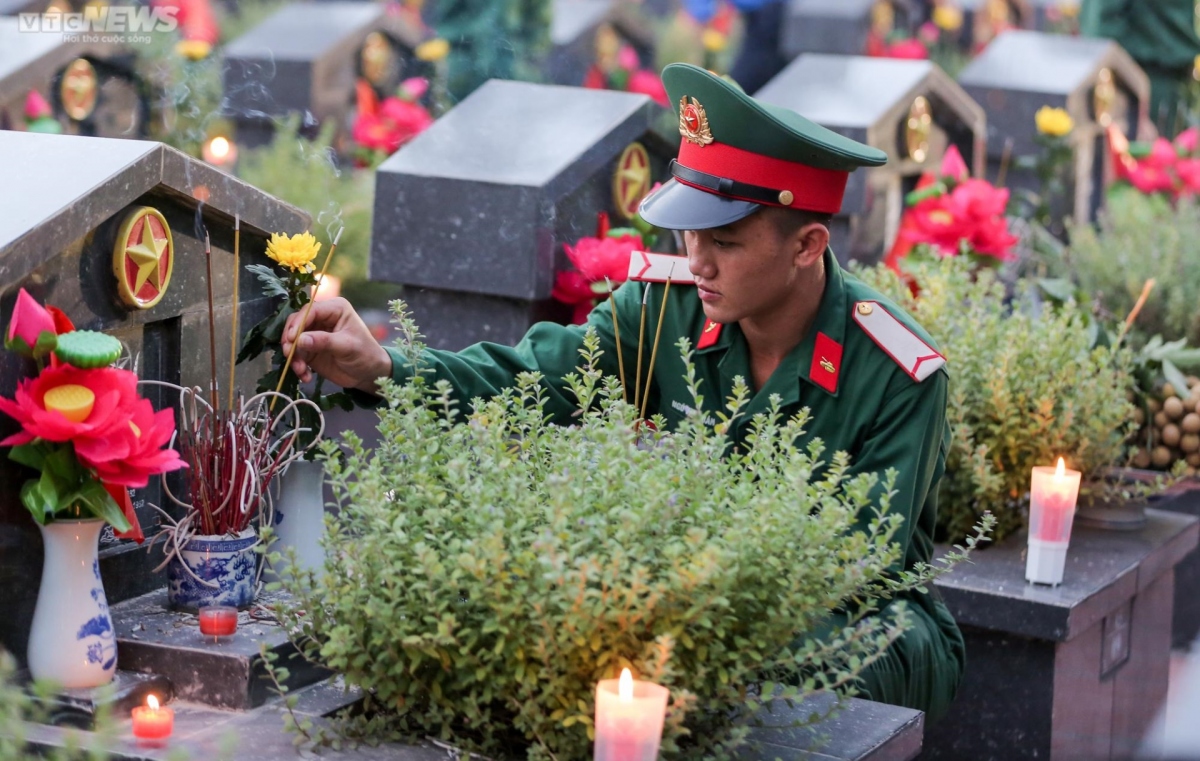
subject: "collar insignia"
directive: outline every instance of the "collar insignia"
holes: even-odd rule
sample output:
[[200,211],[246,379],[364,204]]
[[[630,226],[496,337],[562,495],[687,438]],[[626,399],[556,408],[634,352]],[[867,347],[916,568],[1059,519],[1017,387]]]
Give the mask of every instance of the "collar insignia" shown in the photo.
[[843,351],[843,347],[824,333],[818,332],[815,341],[813,358],[809,373],[810,381],[832,394],[837,392],[840,367]]
[[701,147],[711,144],[714,140],[704,108],[696,98],[690,98],[686,95],[681,97],[679,109],[679,131],[684,139]]
[[706,320],[700,336],[696,344],[696,349],[706,349],[716,344],[720,337],[722,324],[711,320]]

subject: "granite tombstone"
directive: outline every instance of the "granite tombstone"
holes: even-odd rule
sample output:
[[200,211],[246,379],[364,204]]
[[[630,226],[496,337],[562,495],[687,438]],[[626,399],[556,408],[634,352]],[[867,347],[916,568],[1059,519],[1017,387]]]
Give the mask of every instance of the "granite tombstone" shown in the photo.
[[250,147],[265,144],[273,136],[276,120],[290,114],[303,114],[303,124],[313,131],[329,121],[338,125],[334,145],[345,149],[358,80],[367,82],[381,97],[394,94],[400,82],[409,77],[430,75],[428,65],[413,56],[422,34],[406,14],[391,13],[385,4],[369,2],[326,2],[287,5],[225,47],[225,105],[232,114],[239,144]]
[[588,72],[593,66],[605,71],[616,65],[619,49],[625,45],[632,46],[644,67],[652,60],[653,34],[641,15],[616,0],[553,0],[550,35],[551,47],[541,67],[547,82],[577,86],[583,83]]
[[567,264],[562,245],[595,233],[597,212],[609,211],[614,225],[624,224],[653,178],[662,178],[676,148],[652,129],[663,110],[645,96],[621,92],[491,80],[380,166],[377,176],[370,267],[370,278],[410,285],[404,294],[432,347],[458,349],[481,340],[515,343],[534,321],[566,317],[565,307],[549,299],[556,272]]
[[972,51],[980,51],[1002,33],[1016,29],[1026,29],[1033,28],[1035,18],[1034,9],[1028,0],[960,0],[963,12],[963,32],[960,39]]
[[803,53],[823,53],[849,55],[864,55],[882,43],[895,32],[911,33],[916,25],[917,15],[913,6],[908,0],[840,0],[833,2],[826,0],[789,0],[780,41],[780,48],[786,58],[791,59]]
[[886,166],[851,173],[841,211],[835,216],[831,229],[831,245],[843,264],[852,258],[865,263],[875,262],[895,238],[907,192],[913,189],[921,173],[937,169],[948,146],[955,145],[976,175],[983,169],[986,120],[982,109],[933,62],[817,54],[799,56],[755,94],[755,98],[799,112],[811,120],[838,133],[880,149],[889,155]]
[[143,138],[146,134],[148,115],[148,98],[144,84],[135,71],[133,54],[118,44],[106,41],[111,35],[64,35],[61,28],[52,29],[37,16],[2,16],[0,20],[0,129],[25,129],[24,106],[30,91],[36,91],[52,105],[54,114],[66,133],[105,137]]
[[[240,214],[242,263],[263,262],[267,236],[274,231],[300,232],[308,227],[307,215],[235,179],[160,143],[0,131],[0,165],[14,180],[0,185],[0,313],[6,322],[22,286],[40,302],[56,305],[80,328],[107,332],[123,341],[142,378],[209,387],[210,377],[205,231],[212,237],[217,354],[227,371],[232,313],[234,216]],[[0,646],[24,659],[41,570],[42,548],[34,522],[19,500],[19,487],[32,473],[9,460],[5,451],[0,463],[0,583],[6,591],[6,614],[0,622]],[[166,577],[151,572],[160,560],[132,542],[115,540],[110,535],[101,541],[100,568],[110,604],[164,586]],[[129,255],[121,230],[127,222],[129,235],[151,223],[140,220],[148,208],[158,210],[164,221],[152,231],[156,255],[145,272]],[[273,309],[252,274],[237,271],[241,297],[239,321],[251,326]],[[151,503],[167,508],[157,479],[131,496],[148,537],[158,518]],[[0,394],[9,398],[30,369],[18,355],[0,351]],[[149,385],[143,392],[158,409],[171,406],[176,396]],[[260,372],[239,370],[240,385],[250,392]],[[0,438],[15,431],[15,421],[0,415]]]
[[1102,202],[1106,176],[1105,128],[1113,123],[1132,138],[1146,119],[1150,86],[1145,74],[1117,43],[1107,40],[1056,35],[1032,31],[1014,31],[1003,34],[959,74],[959,84],[983,107],[988,116],[987,158],[990,177],[998,175],[1002,165],[1006,167],[1008,186],[1040,192],[1034,169],[1027,165],[1039,155],[1035,114],[1043,105],[1065,109],[1075,123],[1069,138],[1074,156],[1067,177],[1070,194],[1063,205],[1050,208],[1056,221],[1068,215],[1078,221],[1092,221]]

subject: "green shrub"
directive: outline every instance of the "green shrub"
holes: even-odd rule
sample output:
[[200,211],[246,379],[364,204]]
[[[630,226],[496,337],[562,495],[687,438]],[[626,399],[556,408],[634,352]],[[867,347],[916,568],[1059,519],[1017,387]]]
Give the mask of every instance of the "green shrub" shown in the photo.
[[[550,425],[542,409],[543,388],[533,373],[493,400],[479,400],[456,418],[448,384],[427,385],[424,377],[384,388],[377,451],[365,451],[359,438],[345,433],[345,460],[327,463],[340,511],[327,519],[325,568],[284,581],[297,603],[279,614],[312,656],[367,690],[377,739],[380,725],[409,736],[438,738],[496,758],[590,759],[595,683],[624,667],[670,688],[672,697],[662,748],[666,757],[722,756],[742,739],[765,694],[799,698],[823,688],[841,690],[907,626],[906,615],[861,618],[884,598],[928,580],[933,570],[891,575],[900,550],[891,540],[901,518],[870,513],[868,492],[881,476],[846,477],[847,455],[792,445],[807,419],[758,416],[746,451],[731,452],[727,438],[693,417],[673,433],[636,434],[635,409],[622,402],[618,385],[594,370],[595,338],[590,336],[579,373],[566,379],[581,409],[576,426]],[[750,392],[740,383],[729,401],[729,416],[737,415]],[[830,612],[841,610],[851,626],[830,625]],[[848,530],[860,518],[865,530]]]
[[982,269],[973,277],[966,260],[949,259],[912,266],[921,294],[916,299],[891,271],[882,266],[857,273],[867,282],[893,297],[930,332],[947,360],[950,379],[947,416],[953,439],[939,493],[938,531],[945,536],[962,536],[986,510],[996,515],[995,541],[1024,526],[1032,466],[1054,464],[1059,456],[1088,476],[1123,459],[1125,439],[1133,430],[1133,405],[1128,402],[1133,358],[1129,350],[1093,346],[1093,335],[1085,309],[1071,300],[1058,308],[1034,304],[1029,284],[1023,281],[1011,306],[993,271]]
[[1194,202],[1182,200],[1175,206],[1159,196],[1147,196],[1134,191],[1123,191],[1112,195],[1101,219],[1099,230],[1088,224],[1075,225],[1070,232],[1071,243],[1065,254],[1062,274],[1072,276],[1084,292],[1092,294],[1099,306],[1117,320],[1124,319],[1136,302],[1147,279],[1156,279],[1156,286],[1133,326],[1141,344],[1146,337],[1161,335],[1166,341],[1185,337],[1192,346],[1200,345],[1200,209]]

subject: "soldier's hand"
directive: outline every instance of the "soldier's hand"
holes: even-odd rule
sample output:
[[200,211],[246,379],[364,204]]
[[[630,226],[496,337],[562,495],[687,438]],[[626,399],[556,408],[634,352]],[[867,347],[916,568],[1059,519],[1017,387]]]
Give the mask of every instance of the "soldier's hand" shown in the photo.
[[[377,390],[375,381],[381,377],[390,377],[392,368],[391,359],[347,300],[340,297],[316,302],[308,314],[308,321],[298,343],[291,368],[303,382],[310,381],[313,372],[345,388],[354,388],[373,393]],[[283,332],[282,349],[286,353],[291,351],[304,310],[300,310],[289,317]]]

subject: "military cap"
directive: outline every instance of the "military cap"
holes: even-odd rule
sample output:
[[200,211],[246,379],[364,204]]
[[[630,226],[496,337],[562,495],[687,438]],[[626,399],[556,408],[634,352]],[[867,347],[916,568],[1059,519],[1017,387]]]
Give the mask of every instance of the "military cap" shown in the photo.
[[721,226],[742,219],[765,205],[833,214],[839,211],[850,171],[862,166],[878,166],[887,162],[885,153],[821,127],[793,111],[754,100],[733,83],[691,64],[670,64],[662,72],[663,83],[678,113],[681,142],[678,157],[671,164],[672,178],[642,201],[639,214],[650,224],[669,229],[704,229]]

